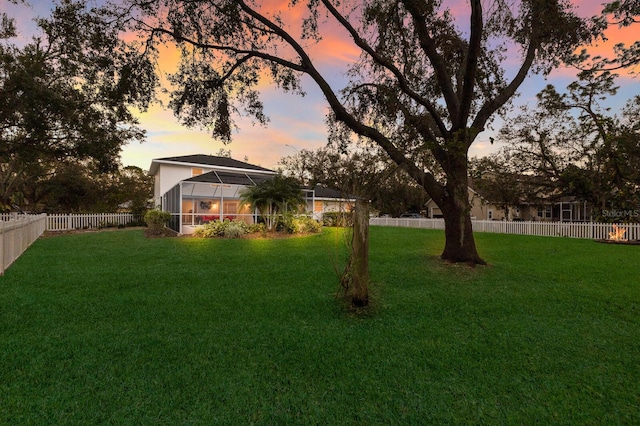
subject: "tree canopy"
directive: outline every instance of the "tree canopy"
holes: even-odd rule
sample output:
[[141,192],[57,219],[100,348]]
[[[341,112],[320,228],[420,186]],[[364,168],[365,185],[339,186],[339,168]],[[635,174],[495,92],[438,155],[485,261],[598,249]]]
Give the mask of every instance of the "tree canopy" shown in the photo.
[[427,194],[407,175],[405,171],[389,160],[388,156],[379,148],[368,146],[350,147],[344,151],[332,145],[314,150],[302,149],[294,155],[283,158],[280,163],[288,175],[300,179],[305,186],[312,187],[318,184],[340,191],[345,197],[354,195],[371,201],[371,208],[379,212],[397,216],[408,211],[419,212],[428,199]]
[[584,71],[580,75],[580,79],[568,85],[565,92],[560,92],[551,84],[538,94],[538,104],[533,108],[523,108],[522,113],[509,120],[499,134],[498,140],[505,143],[505,149],[497,157],[505,155],[509,157],[511,167],[537,183],[545,182],[547,196],[555,194],[573,195],[589,203],[594,210],[596,219],[603,219],[601,212],[606,209],[625,210],[636,210],[640,204],[640,175],[638,169],[640,162],[640,96],[630,99],[620,113],[613,113],[601,105],[603,100],[616,93],[615,76],[609,72]]
[[64,0],[53,9],[51,17],[36,20],[40,33],[22,45],[11,42],[16,35],[12,19],[4,13],[1,33],[4,39],[0,41],[0,160],[1,202],[5,207],[25,198],[19,183],[36,182],[60,172],[55,170],[61,165],[80,162],[101,172],[113,172],[118,169],[122,145],[134,141],[141,141],[144,135],[129,107],[134,104],[144,108],[150,99],[150,88],[156,84],[152,73],[143,71],[151,66],[131,53],[119,37],[119,32],[97,12],[88,9],[83,1]]
[[[344,130],[375,143],[418,184],[425,189],[443,211],[446,224],[446,242],[442,257],[448,261],[483,263],[476,249],[471,227],[469,203],[467,197],[468,151],[478,134],[485,130],[496,113],[507,106],[529,74],[549,72],[576,48],[600,33],[601,27],[577,16],[569,0],[524,0],[515,2],[471,0],[457,6],[456,15],[452,10],[453,2],[403,0],[291,1],[282,6],[267,2],[236,0],[126,0],[112,12],[129,25],[126,29],[144,37],[137,49],[154,58],[165,43],[178,45],[182,59],[177,73],[171,76],[172,94],[170,104],[183,123],[205,125],[224,140],[230,140],[234,113],[243,110],[260,122],[265,122],[259,92],[261,82],[268,77],[282,90],[303,93],[300,79],[304,76],[321,90],[331,110],[329,120],[337,131]],[[342,31],[360,55],[347,72],[350,81],[341,86],[330,78],[331,73],[319,67],[313,53],[316,45],[321,45],[323,35]],[[435,159],[443,177],[422,162],[427,151]]]

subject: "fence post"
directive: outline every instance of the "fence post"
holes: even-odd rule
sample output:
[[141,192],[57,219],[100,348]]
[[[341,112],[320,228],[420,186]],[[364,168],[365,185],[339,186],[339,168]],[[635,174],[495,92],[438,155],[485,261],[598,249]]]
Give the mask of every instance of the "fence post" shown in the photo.
[[4,222],[0,222],[0,275],[4,275],[5,268],[5,264],[4,260],[5,252],[4,248],[5,244],[4,231]]

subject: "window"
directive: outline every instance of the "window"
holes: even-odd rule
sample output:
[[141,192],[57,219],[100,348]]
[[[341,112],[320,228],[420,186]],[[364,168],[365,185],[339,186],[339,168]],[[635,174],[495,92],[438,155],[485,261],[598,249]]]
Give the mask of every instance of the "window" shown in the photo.
[[538,207],[538,209],[537,216],[541,218],[551,218],[552,216],[552,206],[547,206],[543,207]]
[[488,219],[491,220],[492,220],[494,215],[493,214],[493,210],[488,210]]

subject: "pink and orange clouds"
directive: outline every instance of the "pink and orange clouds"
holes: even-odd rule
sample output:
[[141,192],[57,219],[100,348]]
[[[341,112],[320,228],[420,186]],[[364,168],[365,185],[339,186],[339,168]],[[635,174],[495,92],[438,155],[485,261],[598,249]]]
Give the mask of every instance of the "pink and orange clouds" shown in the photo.
[[[236,120],[241,130],[233,135],[233,142],[227,146],[213,139],[208,131],[200,129],[188,129],[180,125],[172,113],[157,105],[152,107],[148,112],[138,114],[142,126],[147,132],[147,141],[142,144],[134,144],[124,147],[122,154],[122,165],[135,165],[146,169],[153,158],[201,153],[214,154],[221,148],[230,149],[234,157],[240,159],[248,158],[250,162],[273,168],[283,156],[295,154],[296,149],[315,149],[326,144],[327,138],[324,120],[328,107],[322,95],[313,83],[303,80],[303,88],[308,94],[303,98],[276,90],[267,81],[262,84],[265,111],[271,120],[268,127],[254,126],[249,119],[241,117]],[[325,72],[330,82],[339,90],[346,80],[344,70],[359,57],[359,50],[349,38],[345,30],[331,22],[323,24],[321,42],[310,47],[309,51],[318,68]],[[555,82],[560,90],[575,77],[576,69],[562,68],[553,72],[547,80],[540,76],[532,76],[524,84],[517,102],[522,103],[535,99],[535,94],[546,84]],[[630,44],[638,40],[639,26],[620,29],[613,27],[606,32],[607,39],[587,48],[592,55],[610,56],[616,43],[622,42]],[[50,1],[31,0],[32,7],[8,4],[6,0],[0,0],[3,10],[19,10],[18,26],[27,30],[33,27],[24,17],[30,13],[34,16],[46,16],[54,3]],[[294,7],[289,6],[290,0],[266,0],[261,3],[264,10],[278,12],[288,19],[299,22],[306,10],[305,2],[300,2]],[[577,13],[585,17],[596,15],[603,9],[601,2],[590,0],[573,0]],[[627,99],[639,93],[637,80],[624,75],[618,82],[624,87],[622,100],[612,100],[612,104],[618,107]],[[163,73],[173,72],[179,58],[176,49],[166,48],[162,52],[159,68]],[[444,4],[458,17],[462,26],[468,18],[468,0],[443,0]],[[472,147],[471,155],[484,155],[496,147],[488,143],[491,133],[483,132]],[[495,127],[499,128],[499,119]]]

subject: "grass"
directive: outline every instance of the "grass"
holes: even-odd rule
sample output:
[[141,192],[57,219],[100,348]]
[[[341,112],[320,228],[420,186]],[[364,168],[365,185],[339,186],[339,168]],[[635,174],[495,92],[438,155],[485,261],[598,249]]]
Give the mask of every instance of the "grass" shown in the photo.
[[490,265],[476,268],[444,264],[437,259],[445,238],[440,231],[373,227],[371,233],[372,307],[366,312],[354,313],[333,298],[339,282],[332,268],[344,254],[343,237],[333,228],[321,235],[283,240],[146,239],[136,230],[68,235],[38,240],[0,279],[0,423],[7,424],[381,424],[640,424],[640,268],[638,247],[602,245],[589,240],[477,234],[478,248]]

